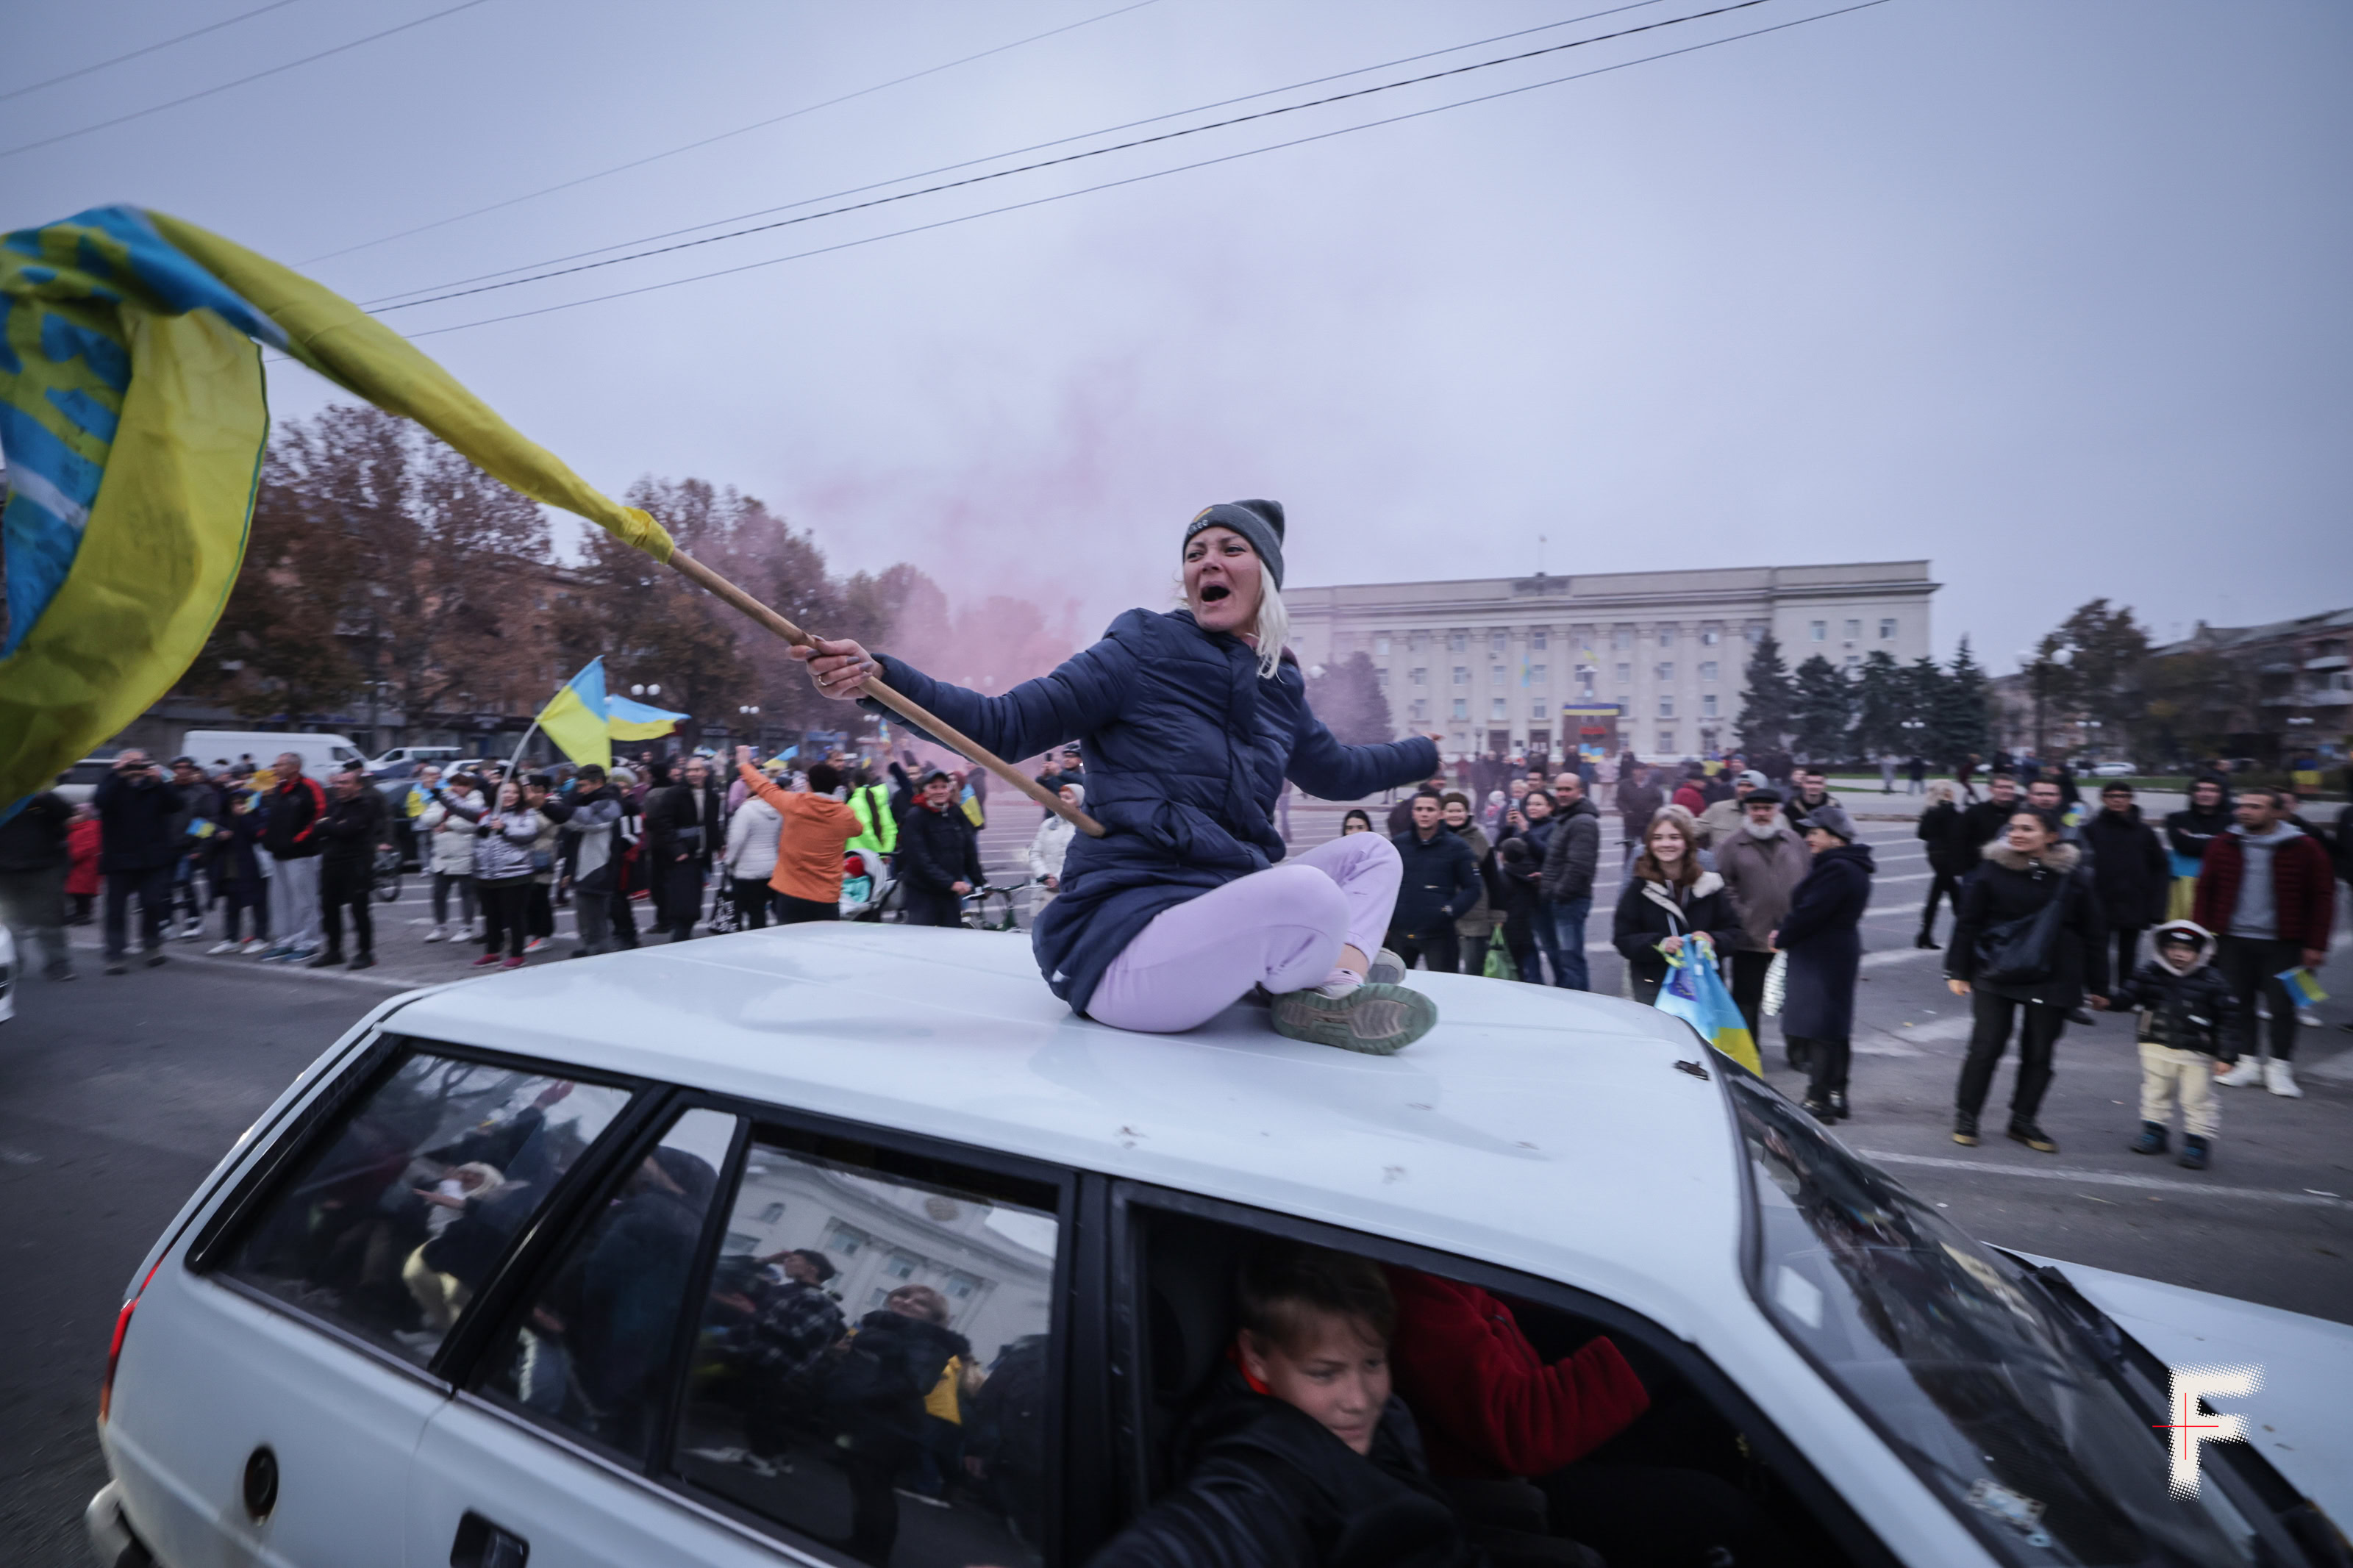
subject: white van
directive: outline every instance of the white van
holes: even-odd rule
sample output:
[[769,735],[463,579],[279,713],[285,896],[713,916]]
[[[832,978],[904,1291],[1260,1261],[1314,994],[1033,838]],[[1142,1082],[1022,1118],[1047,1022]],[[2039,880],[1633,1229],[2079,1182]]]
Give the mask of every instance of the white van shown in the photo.
[[207,769],[223,761],[234,765],[241,756],[249,755],[257,765],[268,767],[278,755],[290,751],[303,757],[305,773],[316,778],[346,764],[365,765],[366,759],[346,736],[337,733],[265,731],[188,731],[178,753],[190,756]]

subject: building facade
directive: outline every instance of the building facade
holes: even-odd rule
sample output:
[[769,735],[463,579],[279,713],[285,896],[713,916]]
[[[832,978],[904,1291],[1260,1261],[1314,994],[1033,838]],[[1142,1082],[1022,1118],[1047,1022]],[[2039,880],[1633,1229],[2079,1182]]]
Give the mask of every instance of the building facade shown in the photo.
[[1929,562],[1554,575],[1285,589],[1295,651],[1311,669],[1363,652],[1370,657],[1399,733],[1436,732],[1452,753],[1630,750],[1648,758],[1695,757],[1732,747],[1748,655],[1769,629],[1791,668],[1816,653],[1852,673],[1875,649],[1905,663],[1932,651]]
[[2344,608],[2255,626],[2215,627],[2200,621],[2190,637],[2150,650],[2152,664],[2180,660],[2198,676],[2197,698],[2178,727],[2187,735],[2222,736],[2226,749],[2272,765],[2309,758],[2334,765],[2353,753],[2353,608]]

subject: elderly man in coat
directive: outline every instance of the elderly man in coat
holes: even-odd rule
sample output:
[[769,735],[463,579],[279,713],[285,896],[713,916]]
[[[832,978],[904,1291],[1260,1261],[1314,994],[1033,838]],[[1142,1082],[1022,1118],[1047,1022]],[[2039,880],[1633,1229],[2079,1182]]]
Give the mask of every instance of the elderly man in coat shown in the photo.
[[1781,1016],[1784,1033],[1793,1047],[1804,1040],[1810,1080],[1803,1108],[1826,1123],[1849,1116],[1847,1090],[1854,994],[1861,954],[1859,923],[1869,903],[1875,864],[1869,847],[1855,842],[1856,829],[1845,810],[1833,803],[1815,807],[1801,824],[1814,861],[1793,893],[1788,911],[1772,938],[1775,946],[1788,954],[1786,998]]

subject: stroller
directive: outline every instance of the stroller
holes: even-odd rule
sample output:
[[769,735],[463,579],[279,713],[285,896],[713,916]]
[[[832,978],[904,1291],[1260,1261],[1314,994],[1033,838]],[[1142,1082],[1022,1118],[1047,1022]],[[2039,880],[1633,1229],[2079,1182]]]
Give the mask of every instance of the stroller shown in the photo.
[[839,916],[843,921],[880,921],[895,886],[887,861],[881,855],[869,850],[853,850],[845,852],[842,886],[839,897]]

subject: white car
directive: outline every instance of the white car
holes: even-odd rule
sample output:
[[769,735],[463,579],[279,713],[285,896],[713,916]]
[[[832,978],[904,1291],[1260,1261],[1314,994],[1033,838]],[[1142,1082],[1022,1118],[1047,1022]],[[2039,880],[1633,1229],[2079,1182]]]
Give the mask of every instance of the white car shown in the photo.
[[[952,931],[842,924],[755,931],[463,982],[388,1001],[325,1053],[248,1131],[141,1262],[115,1329],[100,1421],[111,1480],[89,1505],[90,1532],[106,1563],[730,1568],[775,1563],[1079,1564],[1169,1484],[1171,1431],[1232,1343],[1231,1274],[1240,1247],[1270,1232],[1488,1288],[1553,1355],[1606,1331],[1685,1419],[1661,1440],[1727,1468],[1810,1564],[2342,1563],[2335,1521],[2353,1520],[2353,1329],[2008,1254],[1974,1242],[1669,1016],[1618,1000],[1465,976],[1423,975],[1443,1022],[1406,1053],[1379,1059],[1281,1039],[1248,1005],[1182,1037],[1123,1034],[1071,1015],[1040,984],[1024,947]],[[2263,1390],[2241,1404],[2256,1442],[2205,1447],[2200,1490],[2168,1492],[2169,1396],[2162,1354],[2262,1360]],[[926,1371],[889,1405],[866,1391],[905,1343],[929,1344],[922,1435],[900,1439]]]
[[2138,771],[2133,763],[2122,761],[2109,761],[2098,763],[2090,770],[2094,776],[2104,777],[2123,777],[2136,774]]

